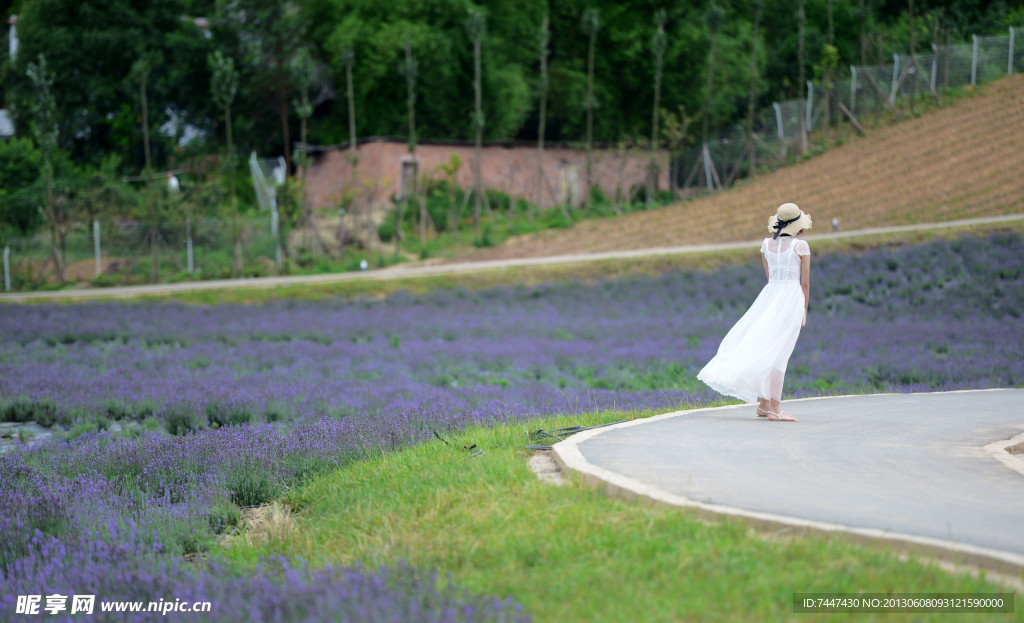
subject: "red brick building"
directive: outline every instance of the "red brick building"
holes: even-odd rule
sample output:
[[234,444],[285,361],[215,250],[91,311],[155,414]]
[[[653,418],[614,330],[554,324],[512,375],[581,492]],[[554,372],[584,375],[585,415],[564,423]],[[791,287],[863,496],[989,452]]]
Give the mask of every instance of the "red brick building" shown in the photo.
[[[440,180],[445,176],[438,166],[448,163],[452,153],[457,154],[463,162],[456,175],[457,184],[465,188],[472,187],[474,147],[472,143],[425,141],[417,145],[415,156],[408,152],[407,143],[399,139],[371,138],[359,142],[357,149],[359,158],[358,175],[360,185],[376,185],[375,200],[402,196],[403,189],[413,182],[416,168],[421,174]],[[523,143],[488,143],[481,148],[482,186],[537,202],[538,188],[538,151],[536,146]],[[585,183],[586,155],[582,149],[556,144],[545,147],[540,205],[548,207],[562,203],[581,205]],[[648,150],[633,149],[625,150],[606,148],[592,150],[593,166],[592,181],[610,198],[614,198],[618,188],[624,193],[644,185],[650,157]],[[308,196],[314,208],[329,208],[337,205],[351,184],[352,172],[347,148],[337,147],[310,151],[313,161],[308,172]],[[659,163],[657,188],[668,188],[668,151],[661,150],[655,154]]]

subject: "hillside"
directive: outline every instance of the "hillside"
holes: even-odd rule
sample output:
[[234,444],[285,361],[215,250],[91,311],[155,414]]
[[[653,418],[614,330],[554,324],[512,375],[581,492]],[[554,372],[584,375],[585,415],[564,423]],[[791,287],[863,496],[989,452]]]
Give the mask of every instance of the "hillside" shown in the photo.
[[728,191],[657,210],[630,214],[622,217],[581,222],[569,229],[510,239],[504,246],[462,256],[460,260],[502,259],[760,239],[766,232],[767,218],[781,202],[794,201],[814,217],[815,232],[831,231],[831,219],[837,218],[843,230],[1016,213],[1024,211],[1024,75],[1016,75],[982,86],[978,93],[914,119],[876,130],[800,163],[758,176],[754,182],[743,182]]

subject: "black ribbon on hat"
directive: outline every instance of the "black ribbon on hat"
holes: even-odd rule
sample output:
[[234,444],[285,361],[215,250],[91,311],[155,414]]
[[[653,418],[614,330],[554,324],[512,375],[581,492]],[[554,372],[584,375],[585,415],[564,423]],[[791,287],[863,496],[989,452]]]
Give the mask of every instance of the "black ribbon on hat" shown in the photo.
[[796,217],[792,219],[788,220],[777,219],[776,224],[772,227],[776,230],[773,236],[773,240],[777,239],[783,229],[787,226],[799,220],[803,215],[801,214]]

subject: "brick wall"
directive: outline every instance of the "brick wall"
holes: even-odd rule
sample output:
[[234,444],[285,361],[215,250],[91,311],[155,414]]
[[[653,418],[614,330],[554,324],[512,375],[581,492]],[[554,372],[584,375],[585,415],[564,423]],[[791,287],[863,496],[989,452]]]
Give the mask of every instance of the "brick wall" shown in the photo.
[[[535,201],[537,196],[537,151],[535,147],[490,145],[481,148],[481,170],[483,186]],[[580,205],[585,178],[585,151],[558,146],[544,149],[544,177],[541,207],[550,207],[561,201]],[[406,142],[374,140],[358,145],[359,165],[359,185],[375,179],[378,187],[376,199],[385,199],[400,194],[402,162],[409,159]],[[308,172],[308,196],[314,208],[328,208],[336,205],[351,183],[351,168],[347,157],[348,149],[332,149],[313,154],[314,160]],[[644,183],[649,157],[646,151],[631,153],[624,158],[611,150],[593,150],[593,182],[601,187],[606,196],[613,197],[619,184],[625,192]],[[419,144],[416,149],[416,158],[421,173],[440,179],[444,174],[437,170],[438,165],[447,163],[452,153],[457,153],[463,162],[456,179],[461,187],[472,187],[474,146],[461,144]],[[658,188],[667,188],[667,152],[662,151],[658,154],[661,164],[658,180]]]

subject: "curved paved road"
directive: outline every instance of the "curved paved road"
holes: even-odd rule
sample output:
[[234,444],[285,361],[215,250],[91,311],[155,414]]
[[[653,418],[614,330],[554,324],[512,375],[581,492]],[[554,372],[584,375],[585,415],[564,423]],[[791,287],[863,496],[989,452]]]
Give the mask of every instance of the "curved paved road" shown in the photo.
[[564,466],[618,492],[714,512],[745,516],[755,521],[820,530],[848,532],[858,538],[882,538],[944,557],[957,550],[955,559],[1018,573],[1024,570],[1024,456],[1005,451],[1006,443],[984,447],[1001,440],[1024,443],[1024,388],[913,394],[884,394],[785,401],[785,410],[802,420],[798,423],[770,422],[754,417],[753,405],[684,411],[580,433],[554,446],[556,457]]

